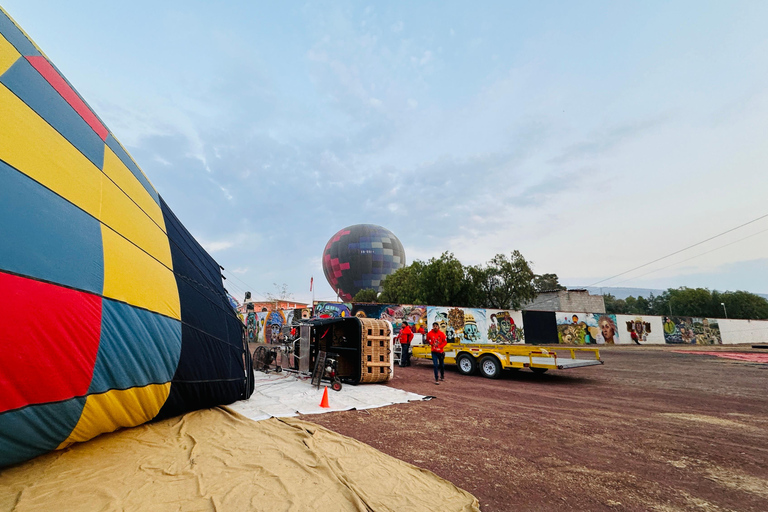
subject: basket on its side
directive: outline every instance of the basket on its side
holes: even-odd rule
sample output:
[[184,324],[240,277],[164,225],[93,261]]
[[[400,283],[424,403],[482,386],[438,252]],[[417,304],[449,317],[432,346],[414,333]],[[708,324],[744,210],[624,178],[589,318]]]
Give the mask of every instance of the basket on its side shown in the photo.
[[392,351],[391,328],[388,321],[368,318],[360,318],[361,324],[361,374],[360,383],[375,383],[388,381],[392,375]]

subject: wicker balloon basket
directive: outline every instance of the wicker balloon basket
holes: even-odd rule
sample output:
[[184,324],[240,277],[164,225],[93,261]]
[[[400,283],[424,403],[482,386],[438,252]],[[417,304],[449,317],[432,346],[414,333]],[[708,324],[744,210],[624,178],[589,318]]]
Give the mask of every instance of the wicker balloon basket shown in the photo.
[[362,331],[361,340],[361,383],[375,383],[388,381],[392,375],[392,343],[391,328],[389,322],[382,320],[366,318],[360,318]]

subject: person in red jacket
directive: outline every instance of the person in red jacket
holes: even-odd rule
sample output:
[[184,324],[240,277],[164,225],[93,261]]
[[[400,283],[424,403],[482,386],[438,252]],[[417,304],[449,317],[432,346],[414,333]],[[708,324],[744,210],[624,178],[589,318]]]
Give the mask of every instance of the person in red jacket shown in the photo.
[[440,380],[444,380],[444,349],[447,344],[446,334],[439,330],[439,324],[435,321],[432,325],[433,329],[427,333],[427,343],[430,345],[434,371],[435,381],[435,385],[439,384],[438,377],[439,374]]
[[400,358],[400,367],[410,366],[410,345],[414,335],[407,322],[404,321],[398,336],[401,347]]

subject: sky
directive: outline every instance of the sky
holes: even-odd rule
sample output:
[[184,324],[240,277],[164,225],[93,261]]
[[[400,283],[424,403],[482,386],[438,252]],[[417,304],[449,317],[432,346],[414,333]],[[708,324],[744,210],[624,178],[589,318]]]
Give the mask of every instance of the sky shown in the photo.
[[[682,286],[768,293],[768,30],[768,2],[653,1],[641,2],[385,1],[373,2],[133,1],[129,2],[0,0],[1,4],[70,81],[128,150],[176,215],[224,268],[225,286],[239,300],[247,289],[257,300],[285,285],[296,300],[311,301],[310,280],[314,276],[316,300],[336,297],[322,274],[321,257],[326,243],[340,228],[359,223],[381,224],[401,239],[409,263],[451,252],[465,265],[485,263],[496,254],[519,250],[539,274],[555,272],[566,286],[615,286],[663,289]],[[699,245],[649,265],[645,264],[695,244]]]

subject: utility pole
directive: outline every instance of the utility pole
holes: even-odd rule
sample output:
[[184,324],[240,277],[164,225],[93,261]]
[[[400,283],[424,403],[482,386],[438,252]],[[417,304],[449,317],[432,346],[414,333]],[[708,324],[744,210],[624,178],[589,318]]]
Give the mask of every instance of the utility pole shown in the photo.
[[725,318],[726,319],[728,319],[727,311],[725,303],[721,303],[721,304],[724,310]]

